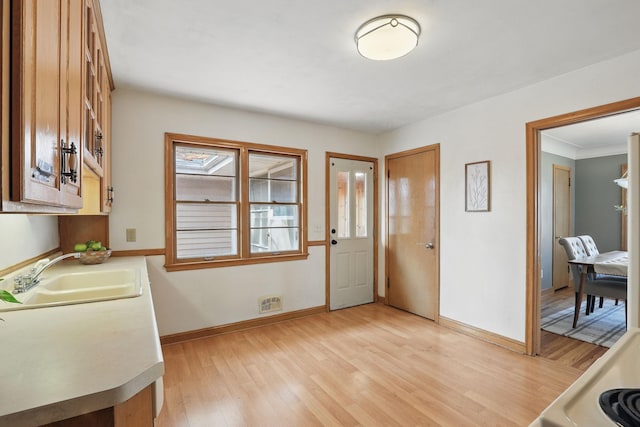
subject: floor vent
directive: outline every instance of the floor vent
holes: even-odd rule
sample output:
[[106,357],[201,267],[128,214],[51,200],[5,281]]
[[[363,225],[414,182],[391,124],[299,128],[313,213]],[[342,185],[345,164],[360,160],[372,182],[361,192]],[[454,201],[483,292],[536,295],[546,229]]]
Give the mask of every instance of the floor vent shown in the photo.
[[282,300],[280,296],[265,296],[258,299],[259,305],[259,312],[264,313],[282,310]]

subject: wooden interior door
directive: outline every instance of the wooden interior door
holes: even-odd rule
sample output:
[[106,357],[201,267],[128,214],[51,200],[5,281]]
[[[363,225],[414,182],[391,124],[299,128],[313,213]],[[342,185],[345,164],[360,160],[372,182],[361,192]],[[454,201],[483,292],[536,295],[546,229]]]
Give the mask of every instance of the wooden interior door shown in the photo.
[[439,144],[387,157],[387,241],[386,252],[387,282],[387,302],[392,306],[437,321],[439,310]]
[[567,255],[564,249],[559,243],[559,238],[570,236],[571,232],[571,168],[558,165],[553,165],[553,229],[552,268],[553,272],[552,283],[552,289],[557,290],[569,285],[569,269]]

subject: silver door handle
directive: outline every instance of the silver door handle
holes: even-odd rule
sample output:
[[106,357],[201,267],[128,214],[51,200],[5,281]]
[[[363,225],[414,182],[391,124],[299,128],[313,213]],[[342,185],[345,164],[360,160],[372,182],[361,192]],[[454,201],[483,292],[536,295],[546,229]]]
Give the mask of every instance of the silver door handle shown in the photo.
[[434,249],[434,246],[432,242],[429,242],[425,244],[425,248],[430,249]]

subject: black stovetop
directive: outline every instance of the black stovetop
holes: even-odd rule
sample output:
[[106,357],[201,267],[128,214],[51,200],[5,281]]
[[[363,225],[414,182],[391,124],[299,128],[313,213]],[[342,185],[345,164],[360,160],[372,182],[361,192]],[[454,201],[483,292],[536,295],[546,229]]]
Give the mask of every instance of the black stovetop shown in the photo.
[[640,388],[619,388],[605,391],[600,395],[599,400],[600,406],[608,417],[622,427],[640,427]]

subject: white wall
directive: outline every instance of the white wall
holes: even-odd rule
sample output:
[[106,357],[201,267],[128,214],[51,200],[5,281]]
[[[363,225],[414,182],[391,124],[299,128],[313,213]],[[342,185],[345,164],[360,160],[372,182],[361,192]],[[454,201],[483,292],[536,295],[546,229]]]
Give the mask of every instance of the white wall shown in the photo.
[[[526,171],[525,126],[527,122],[629,98],[640,96],[640,50],[630,54],[597,64],[515,91],[410,125],[384,135],[381,139],[384,154],[436,143],[441,143],[441,276],[440,309],[443,316],[523,342],[525,335],[526,231]],[[492,211],[488,213],[465,213],[464,208],[464,163],[491,159],[492,165]]]
[[[309,240],[324,240],[325,226],[325,152],[329,151],[377,157],[380,152],[372,135],[337,128],[215,106],[119,87],[113,94],[113,179],[116,198],[110,218],[110,246],[116,250],[164,248],[164,132],[171,132],[308,149],[308,188]],[[258,296],[278,293],[283,296],[284,312],[325,305],[325,255],[323,247],[310,247],[308,260],[168,273],[163,268],[164,256],[150,257],[149,267],[160,334],[164,335],[231,323],[258,317]],[[125,242],[125,228],[137,228],[137,243]]]
[[57,216],[43,216],[20,214],[0,214],[0,270],[10,267],[59,247],[58,224]]

